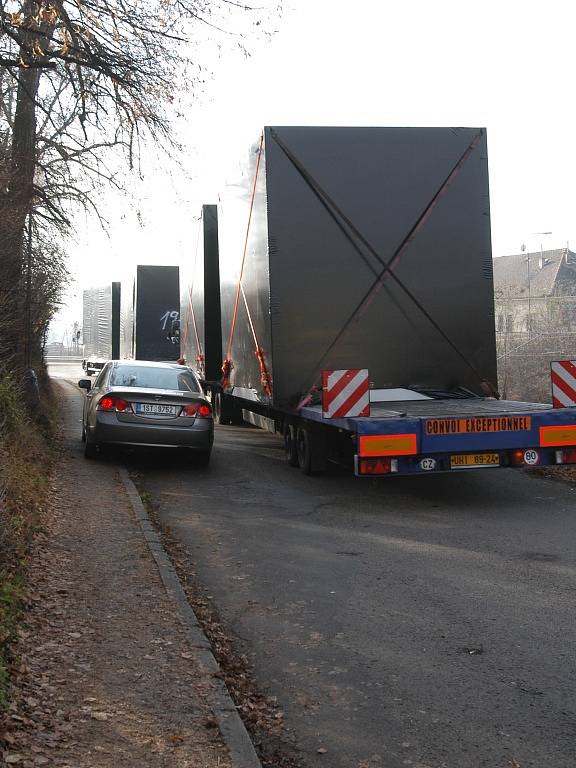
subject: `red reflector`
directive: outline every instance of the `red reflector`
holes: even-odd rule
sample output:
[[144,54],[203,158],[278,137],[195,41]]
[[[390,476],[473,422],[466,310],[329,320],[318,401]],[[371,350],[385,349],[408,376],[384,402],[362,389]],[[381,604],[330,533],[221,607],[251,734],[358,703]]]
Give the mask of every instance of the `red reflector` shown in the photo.
[[359,454],[364,457],[398,456],[413,455],[417,453],[417,438],[416,434],[408,434],[372,435],[361,435],[359,439]]
[[379,458],[378,459],[362,458],[358,458],[358,470],[360,475],[367,475],[371,474],[375,475],[382,474],[386,474],[391,472],[391,460]]
[[113,410],[115,406],[115,402],[114,398],[110,397],[105,397],[100,400],[98,407],[100,410],[104,410],[108,411]]

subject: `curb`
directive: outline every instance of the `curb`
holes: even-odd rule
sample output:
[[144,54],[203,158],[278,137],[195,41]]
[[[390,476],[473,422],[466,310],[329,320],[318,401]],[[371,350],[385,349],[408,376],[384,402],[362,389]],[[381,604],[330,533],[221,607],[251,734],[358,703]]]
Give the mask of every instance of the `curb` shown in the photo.
[[207,695],[208,702],[216,719],[224,741],[229,751],[234,768],[262,768],[261,764],[249,735],[224,682],[215,677],[221,670],[212,652],[210,644],[188,600],[173,566],[157,532],[147,513],[136,487],[125,468],[118,468],[119,475],[126,490],[146,543],[157,565],[162,582],[168,595],[175,603],[178,616],[183,625],[196,662],[207,676],[211,677],[212,684]]

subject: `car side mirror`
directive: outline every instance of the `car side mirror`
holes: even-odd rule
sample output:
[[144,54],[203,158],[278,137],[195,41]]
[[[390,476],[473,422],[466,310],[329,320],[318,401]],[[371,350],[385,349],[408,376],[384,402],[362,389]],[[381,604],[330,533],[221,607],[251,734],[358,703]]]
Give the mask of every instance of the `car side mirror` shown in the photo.
[[84,389],[88,392],[91,388],[92,387],[92,383],[90,379],[82,379],[78,381],[78,387],[82,389]]

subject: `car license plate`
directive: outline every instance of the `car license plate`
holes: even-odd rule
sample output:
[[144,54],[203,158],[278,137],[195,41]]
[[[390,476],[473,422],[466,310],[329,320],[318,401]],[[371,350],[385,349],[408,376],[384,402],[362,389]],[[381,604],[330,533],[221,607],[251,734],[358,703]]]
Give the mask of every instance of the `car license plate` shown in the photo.
[[500,466],[500,461],[499,454],[495,453],[480,453],[476,454],[471,454],[451,455],[451,469],[463,469],[473,467],[477,467]]
[[136,413],[142,415],[163,415],[174,416],[176,413],[176,406],[159,404],[137,403],[136,406]]

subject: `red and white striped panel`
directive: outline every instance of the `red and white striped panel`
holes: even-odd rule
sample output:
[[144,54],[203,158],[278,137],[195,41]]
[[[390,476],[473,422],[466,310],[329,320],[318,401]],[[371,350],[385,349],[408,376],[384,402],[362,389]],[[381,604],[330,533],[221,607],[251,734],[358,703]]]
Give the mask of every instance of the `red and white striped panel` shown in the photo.
[[370,416],[369,379],[368,369],[345,369],[347,370],[323,371],[322,377],[323,389],[323,418],[339,418],[365,416]]
[[576,361],[565,360],[551,363],[552,396],[553,408],[576,407]]

